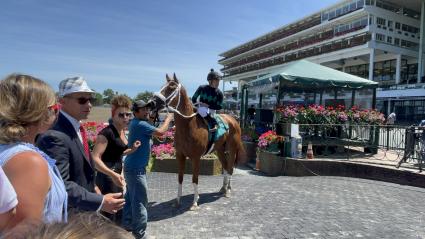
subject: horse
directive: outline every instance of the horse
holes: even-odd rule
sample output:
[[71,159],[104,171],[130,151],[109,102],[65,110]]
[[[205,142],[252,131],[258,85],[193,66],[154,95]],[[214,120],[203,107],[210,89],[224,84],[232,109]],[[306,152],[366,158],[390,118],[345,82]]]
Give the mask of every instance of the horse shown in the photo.
[[[195,113],[192,103],[185,89],[174,74],[172,79],[166,73],[166,82],[159,92],[154,94],[151,100],[155,105],[153,110],[157,112],[162,109],[166,109],[170,112],[174,113],[175,131],[174,139],[176,154],[176,158],[178,161],[178,193],[173,206],[180,207],[180,199],[182,195],[182,185],[184,174],[186,157],[192,161],[192,181],[194,192],[194,196],[193,203],[189,210],[195,210],[199,208],[198,203],[199,196],[198,191],[198,179],[201,156],[206,153],[208,145],[208,135],[209,131],[206,121]],[[219,192],[230,198],[231,186],[231,179],[235,165],[245,161],[244,153],[244,149],[241,138],[241,129],[238,122],[231,116],[224,114],[220,114],[224,122],[228,124],[229,130],[214,143],[213,151],[216,151],[219,160],[223,168],[223,185]]]

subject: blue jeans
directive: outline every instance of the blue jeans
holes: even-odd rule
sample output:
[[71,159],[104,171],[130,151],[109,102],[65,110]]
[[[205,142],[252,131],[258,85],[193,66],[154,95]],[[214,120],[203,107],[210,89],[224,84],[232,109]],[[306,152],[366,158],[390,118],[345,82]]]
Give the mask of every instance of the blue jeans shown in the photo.
[[147,212],[147,203],[148,205],[147,192],[146,169],[142,168],[143,169],[124,169],[124,174],[126,182],[125,204],[123,209],[122,226],[127,229],[132,231],[133,235],[137,238],[144,238],[147,225],[147,221],[148,217]]

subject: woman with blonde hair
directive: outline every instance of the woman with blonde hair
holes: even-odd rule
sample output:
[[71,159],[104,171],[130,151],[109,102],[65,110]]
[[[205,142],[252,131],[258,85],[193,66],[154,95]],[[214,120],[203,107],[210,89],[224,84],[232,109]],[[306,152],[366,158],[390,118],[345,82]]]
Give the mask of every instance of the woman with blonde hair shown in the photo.
[[46,223],[61,222],[67,222],[67,195],[63,181],[53,159],[34,146],[34,142],[37,135],[47,130],[56,119],[59,109],[54,91],[43,81],[28,75],[13,74],[0,81],[0,164],[16,192],[18,200],[18,204],[16,208],[16,214],[10,221],[7,229],[14,227],[23,220],[37,221]]
[[[123,192],[124,182],[124,178],[122,175],[122,162],[123,156],[133,152],[135,150],[140,146],[140,140],[134,143],[130,149],[127,145],[128,143],[125,131],[133,115],[130,110],[131,106],[131,102],[130,98],[124,95],[118,95],[111,99],[111,117],[110,124],[105,128],[99,132],[92,154],[97,170],[99,171],[96,177],[96,184],[99,188],[102,194]],[[113,217],[115,218],[109,217],[118,223],[120,220],[120,212]]]
[[[29,222],[23,223],[16,227],[5,235],[5,239],[72,239],[94,238],[99,239],[131,239],[135,238],[130,233],[114,224],[109,220],[99,214],[92,212],[86,212],[82,213],[78,213],[70,215],[68,223],[57,223],[40,225],[36,228]],[[26,227],[32,228],[32,230],[25,230]]]

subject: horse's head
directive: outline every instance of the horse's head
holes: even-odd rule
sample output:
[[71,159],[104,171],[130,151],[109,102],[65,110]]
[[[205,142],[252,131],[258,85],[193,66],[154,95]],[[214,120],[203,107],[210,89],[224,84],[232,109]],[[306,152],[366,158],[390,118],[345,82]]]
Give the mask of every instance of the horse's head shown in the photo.
[[150,101],[153,102],[154,108],[155,111],[159,111],[165,108],[170,107],[177,108],[180,101],[180,91],[181,85],[178,80],[175,74],[173,74],[173,78],[170,78],[167,73],[166,76],[166,84],[162,87],[160,91],[155,93],[154,94]]

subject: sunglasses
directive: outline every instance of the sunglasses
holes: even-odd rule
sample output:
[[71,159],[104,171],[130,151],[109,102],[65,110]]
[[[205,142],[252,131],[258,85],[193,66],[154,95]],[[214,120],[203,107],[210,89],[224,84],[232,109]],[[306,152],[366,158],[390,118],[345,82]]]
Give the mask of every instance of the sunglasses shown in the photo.
[[50,106],[48,106],[48,108],[49,112],[54,113],[52,114],[57,115],[59,112],[61,108],[61,105],[58,103],[55,104]]
[[91,104],[92,103],[95,101],[95,98],[91,97],[87,98],[83,97],[74,98],[76,97],[66,97],[69,98],[76,99],[80,105],[83,105],[86,104],[89,100]]
[[124,117],[130,118],[134,115],[130,112],[126,112],[128,113],[118,113],[118,117],[121,118],[126,118]]

